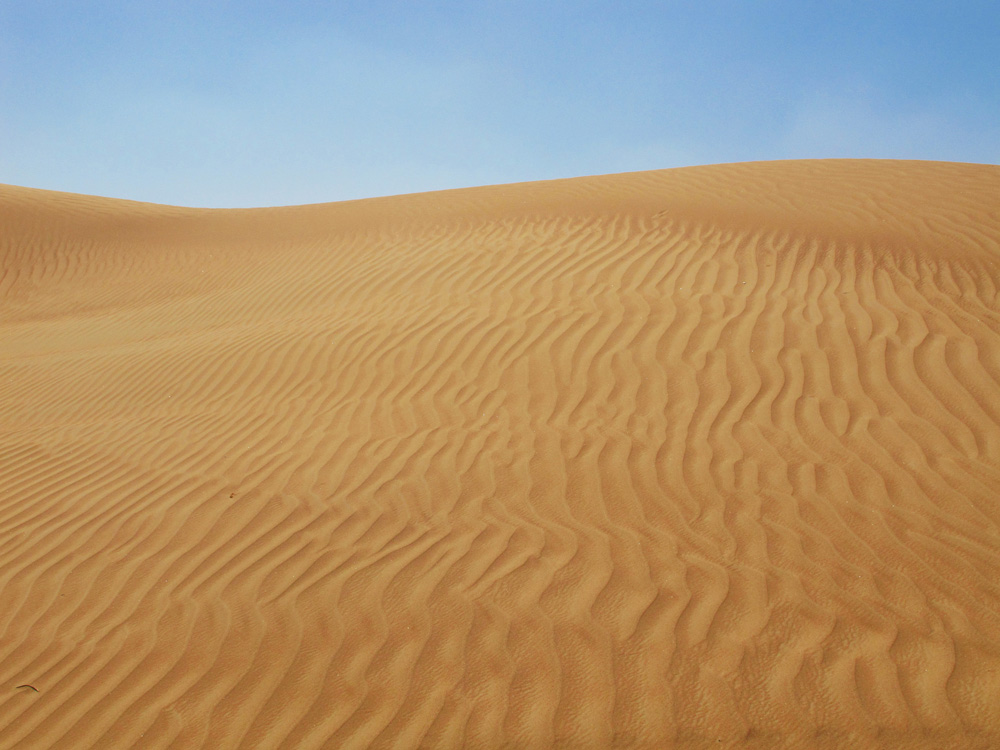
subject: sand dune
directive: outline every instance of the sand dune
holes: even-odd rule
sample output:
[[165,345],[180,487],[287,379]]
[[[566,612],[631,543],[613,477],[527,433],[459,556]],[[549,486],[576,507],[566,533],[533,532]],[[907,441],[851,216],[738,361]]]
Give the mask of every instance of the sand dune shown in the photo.
[[0,186],[0,748],[681,747],[1000,747],[1000,167],[921,162],[804,161],[716,166],[452,191],[323,205],[251,210],[195,210]]

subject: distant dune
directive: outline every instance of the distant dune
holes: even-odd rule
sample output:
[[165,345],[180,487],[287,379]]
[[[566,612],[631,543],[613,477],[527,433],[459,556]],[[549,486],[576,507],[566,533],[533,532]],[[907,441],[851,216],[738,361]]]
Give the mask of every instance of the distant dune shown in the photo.
[[949,163],[835,160],[735,164],[439,192],[323,205],[247,210],[184,209],[0,185],[0,748],[801,748],[1000,748],[1000,167]]

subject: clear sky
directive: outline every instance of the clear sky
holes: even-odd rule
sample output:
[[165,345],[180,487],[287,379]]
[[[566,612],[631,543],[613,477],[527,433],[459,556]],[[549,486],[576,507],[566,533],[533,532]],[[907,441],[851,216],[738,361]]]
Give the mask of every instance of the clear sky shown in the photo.
[[455,187],[734,161],[823,157],[911,158],[1000,163],[1000,3],[949,1],[744,0],[683,2],[523,0],[446,1],[157,0],[0,0],[0,183],[197,206],[248,206],[319,202]]

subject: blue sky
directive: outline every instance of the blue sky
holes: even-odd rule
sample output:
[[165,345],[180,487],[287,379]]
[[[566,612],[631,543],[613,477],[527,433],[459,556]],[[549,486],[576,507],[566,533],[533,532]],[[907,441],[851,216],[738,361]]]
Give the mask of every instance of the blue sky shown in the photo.
[[846,2],[801,0],[746,2],[599,2],[595,1],[331,2],[252,0],[151,1],[0,0],[0,183],[196,206],[251,206],[318,202],[476,185],[735,161],[830,157],[916,158],[1000,163],[1000,2]]

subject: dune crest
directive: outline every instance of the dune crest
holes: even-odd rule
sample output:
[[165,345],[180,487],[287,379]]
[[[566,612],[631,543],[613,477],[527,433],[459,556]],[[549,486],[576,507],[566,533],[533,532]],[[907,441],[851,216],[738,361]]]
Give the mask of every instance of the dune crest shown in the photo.
[[144,748],[331,747],[993,747],[1000,740],[1000,166],[839,160],[737,164],[459,190],[322,205],[240,210],[184,209],[0,185],[0,747]]

